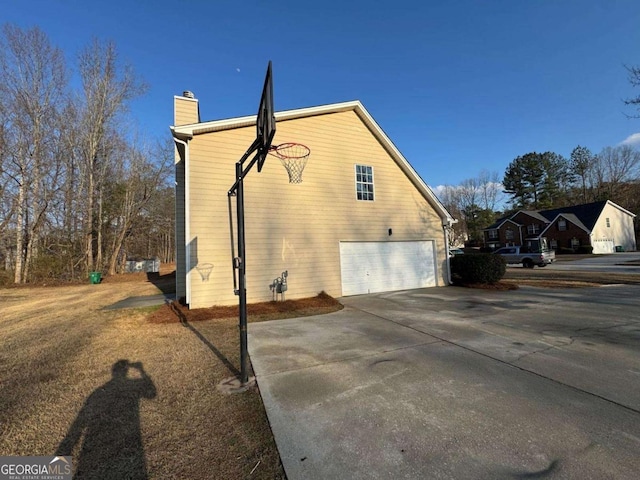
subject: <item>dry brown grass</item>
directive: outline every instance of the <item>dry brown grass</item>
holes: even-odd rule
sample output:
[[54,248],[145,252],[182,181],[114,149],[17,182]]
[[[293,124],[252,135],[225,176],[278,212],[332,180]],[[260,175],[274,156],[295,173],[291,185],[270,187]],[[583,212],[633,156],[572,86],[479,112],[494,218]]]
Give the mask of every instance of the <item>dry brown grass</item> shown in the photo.
[[[237,318],[214,319],[212,314],[182,309],[183,321],[168,307],[132,310],[109,311],[102,308],[127,297],[158,293],[158,288],[143,275],[107,279],[100,285],[69,285],[61,287],[26,287],[1,290],[0,315],[0,437],[0,455],[47,455],[72,452],[80,478],[250,478],[273,479],[285,477],[257,387],[233,396],[220,393],[216,386],[235,374],[239,359]],[[337,308],[335,299],[323,298],[297,304],[288,302],[259,308],[257,319],[300,313],[303,306],[309,314]]]

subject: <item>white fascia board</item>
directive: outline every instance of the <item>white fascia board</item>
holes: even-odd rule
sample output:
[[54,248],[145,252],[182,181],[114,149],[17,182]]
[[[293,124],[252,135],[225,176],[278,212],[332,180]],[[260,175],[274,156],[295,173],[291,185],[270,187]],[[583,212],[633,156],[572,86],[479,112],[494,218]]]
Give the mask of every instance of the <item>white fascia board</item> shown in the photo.
[[629,215],[633,218],[637,217],[636,216],[636,215],[617,204],[609,200],[607,200],[607,204],[612,206],[613,207],[618,209],[624,213],[628,214]]
[[354,110],[360,116],[376,137],[396,161],[399,166],[409,178],[414,180],[414,183],[423,195],[440,215],[443,225],[451,225],[458,222],[451,215],[426,183],[415,170],[369,113],[359,101],[356,101]]

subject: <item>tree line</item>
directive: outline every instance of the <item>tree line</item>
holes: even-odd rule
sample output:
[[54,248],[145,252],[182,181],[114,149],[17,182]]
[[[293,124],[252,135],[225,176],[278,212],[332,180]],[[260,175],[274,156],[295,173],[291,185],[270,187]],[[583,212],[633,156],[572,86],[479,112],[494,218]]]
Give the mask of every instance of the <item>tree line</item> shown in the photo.
[[582,203],[587,203],[604,200],[611,200],[629,209],[638,208],[637,198],[640,193],[640,186],[638,179],[640,172],[640,152],[629,145],[622,145],[615,147],[605,147],[597,156],[584,146],[576,146],[568,159],[554,152],[537,153],[533,152],[517,157],[508,165],[503,178],[504,192],[509,195],[512,209],[547,209]]
[[0,280],[23,283],[53,278],[71,280],[85,277],[92,271],[114,274],[122,270],[126,258],[159,256],[164,263],[174,259],[174,191],[167,182],[173,157],[173,146],[169,143],[152,143],[137,135],[128,111],[129,103],[146,92],[147,86],[129,66],[120,64],[114,43],[93,40],[80,51],[75,64],[79,86],[72,87],[71,73],[62,51],[51,43],[46,35],[38,28],[24,30],[12,25],[4,25],[0,37],[0,261]]
[[554,152],[532,152],[519,156],[509,163],[502,177],[496,172],[483,171],[476,177],[463,180],[459,185],[444,187],[440,193],[440,198],[445,206],[458,221],[454,226],[450,239],[452,245],[460,245],[466,242],[479,245],[483,244],[483,230],[500,218],[521,209],[530,210],[540,210],[558,208],[579,204],[610,200],[634,213],[640,212],[640,152],[629,145],[606,147],[599,154],[594,154],[585,146],[575,146],[568,159]]
[[[483,245],[483,230],[498,219],[521,209],[537,210],[559,208],[579,204],[610,200],[633,213],[640,214],[640,151],[630,145],[607,147],[597,154],[592,153],[587,147],[577,145],[568,158],[554,152],[532,152],[519,156],[510,162],[502,176],[496,172],[483,171],[476,177],[463,180],[459,185],[443,187],[439,194],[441,201],[458,222],[453,227],[449,238],[452,246],[465,244]],[[640,87],[640,67],[626,66],[629,83],[634,87]],[[637,113],[626,115],[630,118],[640,118],[640,95],[623,100],[624,104],[637,109]],[[636,222],[636,236],[640,236],[640,225]]]

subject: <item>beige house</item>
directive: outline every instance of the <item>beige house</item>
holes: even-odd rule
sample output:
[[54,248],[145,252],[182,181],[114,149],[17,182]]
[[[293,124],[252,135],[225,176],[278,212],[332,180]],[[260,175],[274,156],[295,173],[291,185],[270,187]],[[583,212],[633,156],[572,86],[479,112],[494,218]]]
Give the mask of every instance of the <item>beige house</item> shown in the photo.
[[[301,143],[310,148],[311,153],[300,184],[290,184],[286,171],[278,158],[269,155],[260,174],[255,167],[244,180],[246,240],[247,299],[249,303],[273,300],[272,281],[288,271],[286,299],[312,297],[323,291],[334,297],[414,288],[442,286],[449,284],[447,232],[454,220],[366,110],[359,101],[276,112],[277,129],[273,145],[289,142]],[[188,95],[174,98],[174,124],[171,128],[176,148],[177,296],[193,308],[238,303],[234,292],[228,200],[228,191],[235,181],[235,165],[255,139],[255,116],[200,122],[198,101]],[[214,266],[207,279],[205,272],[207,263]],[[232,196],[232,209],[235,228],[235,200]]]

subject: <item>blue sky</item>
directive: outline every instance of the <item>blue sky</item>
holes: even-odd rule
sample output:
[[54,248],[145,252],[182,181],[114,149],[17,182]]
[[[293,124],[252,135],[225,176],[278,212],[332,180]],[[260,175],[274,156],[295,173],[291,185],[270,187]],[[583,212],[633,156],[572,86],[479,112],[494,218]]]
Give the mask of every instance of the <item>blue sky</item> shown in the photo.
[[629,84],[624,65],[640,65],[640,1],[616,0],[387,1],[259,1],[165,0],[109,1],[4,0],[0,23],[10,22],[24,28],[38,26],[64,51],[71,66],[80,50],[94,38],[115,41],[122,62],[129,63],[150,86],[149,94],[133,103],[131,110],[140,130],[150,137],[168,136],[174,95],[191,89],[199,100],[203,121],[255,114],[268,61],[273,60],[275,104],[277,111],[359,99],[429,186],[454,185],[486,169],[502,175],[510,160],[532,151],[553,151],[566,156],[580,143],[596,153],[604,147],[617,145],[640,131],[640,119],[628,119],[623,113],[633,113],[621,100],[640,93]]

